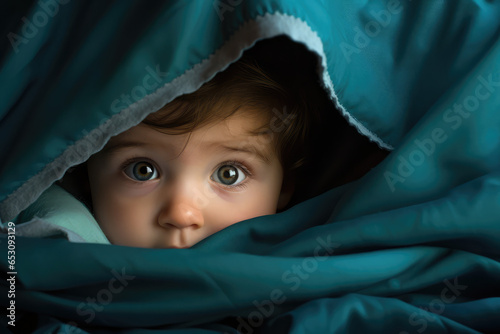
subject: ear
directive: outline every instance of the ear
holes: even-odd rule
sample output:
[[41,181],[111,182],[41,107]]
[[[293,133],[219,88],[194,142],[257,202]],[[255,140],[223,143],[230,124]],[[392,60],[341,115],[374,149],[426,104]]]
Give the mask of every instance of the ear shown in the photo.
[[281,190],[280,195],[278,200],[277,211],[280,211],[284,209],[291,199],[295,189],[295,177],[290,175],[285,175],[283,181]]

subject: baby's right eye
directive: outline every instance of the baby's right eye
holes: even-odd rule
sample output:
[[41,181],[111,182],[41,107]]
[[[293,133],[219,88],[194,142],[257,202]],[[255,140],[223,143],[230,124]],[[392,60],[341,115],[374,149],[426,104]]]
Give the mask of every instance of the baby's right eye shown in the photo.
[[151,163],[144,161],[139,161],[128,164],[124,170],[125,174],[132,179],[138,181],[147,181],[152,180],[158,178],[158,173],[155,167]]

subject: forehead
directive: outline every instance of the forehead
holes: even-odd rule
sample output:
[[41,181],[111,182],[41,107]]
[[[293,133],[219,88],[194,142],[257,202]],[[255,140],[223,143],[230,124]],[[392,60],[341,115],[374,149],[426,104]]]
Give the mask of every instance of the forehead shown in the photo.
[[209,150],[222,146],[231,150],[257,154],[263,160],[267,162],[271,159],[274,154],[273,134],[269,130],[269,117],[263,112],[257,112],[246,110],[240,110],[225,119],[216,120],[200,127],[189,133],[172,134],[171,129],[163,129],[149,126],[144,124],[140,124],[112,138],[105,147],[102,152],[113,153],[123,148],[143,146],[154,147],[171,151],[181,148],[183,152],[187,147],[188,142],[191,147],[205,148]]
[[269,124],[269,118],[268,114],[262,111],[248,110],[244,109],[238,111],[232,115],[223,119],[207,124],[206,128],[215,127],[224,132],[224,134],[231,135],[237,137],[241,136],[246,137],[253,135],[261,135],[268,134]]
[[[202,121],[200,125],[196,127],[192,131],[188,131],[182,128],[156,126],[155,124],[149,125],[142,123],[138,125],[144,129],[153,129],[158,132],[162,133],[175,135],[191,133],[205,133],[205,135],[216,137],[247,137],[253,135],[269,134],[270,124],[270,111],[251,108],[239,107],[235,112],[228,111],[215,116]],[[135,127],[121,134],[126,136],[134,132],[139,128]],[[162,111],[156,112],[161,115]],[[231,110],[231,107],[226,108]]]

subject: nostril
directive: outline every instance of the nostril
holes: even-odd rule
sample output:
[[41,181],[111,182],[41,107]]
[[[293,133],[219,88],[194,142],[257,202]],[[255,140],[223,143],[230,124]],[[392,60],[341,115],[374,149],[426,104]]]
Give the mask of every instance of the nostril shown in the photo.
[[173,228],[182,229],[187,228],[196,229],[204,225],[204,220],[202,212],[196,208],[192,206],[185,203],[178,203],[164,208],[162,212],[158,215],[158,223],[162,226],[166,228]]
[[163,228],[170,229],[197,229],[201,227],[199,224],[188,224],[170,223],[160,223],[160,224]]
[[161,222],[160,225],[165,228],[177,228],[177,226],[173,224],[166,222]]
[[159,219],[159,225],[165,228],[178,229],[187,229],[185,228],[197,229],[203,226],[203,218],[188,214],[178,219]]

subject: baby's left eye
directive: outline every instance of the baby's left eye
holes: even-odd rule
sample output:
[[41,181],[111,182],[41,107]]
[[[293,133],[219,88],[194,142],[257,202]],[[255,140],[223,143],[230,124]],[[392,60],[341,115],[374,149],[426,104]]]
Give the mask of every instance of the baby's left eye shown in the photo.
[[246,173],[239,168],[233,165],[223,165],[215,170],[211,177],[215,181],[224,185],[229,186],[233,186],[237,185],[246,179]]
[[132,163],[127,166],[124,171],[127,176],[134,180],[139,181],[147,181],[158,178],[158,173],[155,167],[151,163],[144,161],[140,161],[138,162]]

